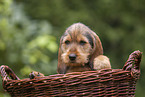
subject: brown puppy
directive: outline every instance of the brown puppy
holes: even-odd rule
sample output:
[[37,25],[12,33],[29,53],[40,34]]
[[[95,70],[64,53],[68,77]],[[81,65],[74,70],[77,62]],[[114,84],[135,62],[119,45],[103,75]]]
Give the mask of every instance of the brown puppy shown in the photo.
[[[75,72],[80,71],[78,72],[84,71],[97,69],[97,66],[101,66],[99,65],[107,62],[108,63],[107,66],[108,64],[107,68],[111,68],[109,59],[108,61],[105,60],[105,62],[99,59],[98,61],[97,58],[94,62],[94,59],[98,57],[96,56],[102,55],[101,58],[108,58],[103,56],[103,50],[101,42],[99,38],[96,34],[95,32],[94,32],[86,26],[84,24],[80,23],[76,23],[67,28],[67,29],[64,34],[61,38],[60,40],[60,44],[58,56],[58,67],[57,69],[58,73],[62,73]],[[101,68],[99,67],[99,69],[103,69]],[[98,62],[99,60],[99,64]]]

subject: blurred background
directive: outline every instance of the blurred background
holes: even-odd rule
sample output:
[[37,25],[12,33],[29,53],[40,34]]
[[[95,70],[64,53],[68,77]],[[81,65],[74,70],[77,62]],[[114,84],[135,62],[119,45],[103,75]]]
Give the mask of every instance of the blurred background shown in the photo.
[[[16,74],[16,75],[22,79],[28,77],[29,73],[33,70],[41,72],[45,74],[45,75],[56,74],[57,62],[57,56],[59,44],[59,40],[61,36],[64,32],[66,28],[74,23],[81,22],[89,27],[98,34],[102,42],[104,49],[104,55],[107,55],[110,59],[112,66],[112,68],[117,69],[122,68],[128,57],[133,51],[138,50],[145,52],[145,0],[83,0],[30,0],[0,0],[0,65],[8,65]],[[136,97],[144,97],[145,93],[145,62],[144,57],[142,57],[141,68],[141,74],[140,78],[137,83]],[[0,97],[9,97],[9,95],[3,90],[2,85],[2,80],[0,77]]]

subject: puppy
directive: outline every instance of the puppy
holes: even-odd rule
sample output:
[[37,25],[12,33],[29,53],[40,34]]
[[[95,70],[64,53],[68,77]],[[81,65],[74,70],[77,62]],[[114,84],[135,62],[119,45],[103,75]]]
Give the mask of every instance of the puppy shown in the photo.
[[29,74],[29,78],[32,79],[40,78],[44,77],[44,74],[41,73],[36,71],[33,71]]
[[94,70],[106,69],[108,69],[106,68],[111,69],[111,66],[110,61],[108,57],[103,55],[100,55],[95,58],[93,64],[94,62],[93,66],[94,64]]
[[[61,74],[72,72],[79,72],[92,70],[97,69],[111,68],[110,62],[108,58],[105,56],[103,56],[103,50],[101,42],[99,38],[96,34],[95,32],[94,32],[86,26],[84,24],[80,23],[76,23],[68,27],[63,35],[60,40],[60,43],[58,55],[58,64],[57,69],[58,73],[63,73]],[[106,66],[101,66],[103,65],[108,65]]]

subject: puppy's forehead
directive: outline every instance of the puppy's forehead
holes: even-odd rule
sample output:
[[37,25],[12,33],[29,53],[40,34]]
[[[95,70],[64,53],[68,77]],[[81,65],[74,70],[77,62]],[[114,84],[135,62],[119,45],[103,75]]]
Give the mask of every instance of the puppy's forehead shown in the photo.
[[95,38],[94,35],[96,35],[93,31],[83,24],[81,23],[76,23],[67,28],[63,36],[62,37],[62,41],[65,40],[63,41],[67,40],[71,40],[76,41],[76,40],[81,41],[79,40],[84,40],[89,42],[92,48],[94,47],[94,43],[93,38]]
[[66,33],[64,38],[62,39],[64,40],[68,39],[67,40],[75,41],[84,40],[86,37],[87,39],[86,34],[86,33],[79,31],[81,30],[78,30],[74,31],[69,31]]
[[79,33],[77,32],[78,33],[72,32],[74,33],[65,33],[63,36],[62,41],[66,41],[67,40],[76,42],[82,40],[89,41],[86,36],[86,34]]
[[83,24],[79,23],[75,23],[77,24],[74,24],[67,28],[66,32],[63,34],[67,36],[68,35],[72,36],[71,37],[71,38],[75,38],[81,35],[85,35],[84,36],[89,32],[91,32],[91,31],[88,27]]
[[78,35],[76,34],[81,34],[85,33],[85,32],[90,30],[88,27],[81,23],[76,23],[67,28],[66,32],[70,33],[71,34]]

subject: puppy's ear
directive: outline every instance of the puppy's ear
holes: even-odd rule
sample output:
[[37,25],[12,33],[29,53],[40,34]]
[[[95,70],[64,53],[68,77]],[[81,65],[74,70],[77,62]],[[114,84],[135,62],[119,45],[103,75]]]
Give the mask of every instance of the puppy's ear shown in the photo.
[[90,33],[92,34],[93,42],[94,46],[92,54],[90,57],[90,63],[92,68],[93,68],[93,64],[94,58],[95,58],[99,55],[103,55],[103,49],[102,44],[100,40],[99,36],[97,36],[95,32]]
[[61,43],[62,39],[61,38],[59,46],[58,59],[57,72],[61,74],[67,73],[66,72],[66,66],[63,62],[61,58],[62,51],[61,50]]

